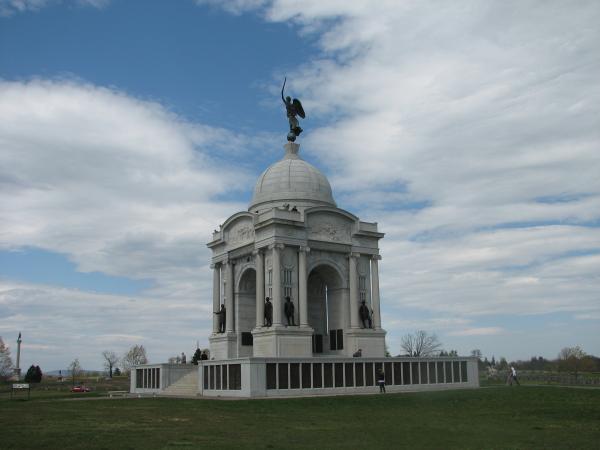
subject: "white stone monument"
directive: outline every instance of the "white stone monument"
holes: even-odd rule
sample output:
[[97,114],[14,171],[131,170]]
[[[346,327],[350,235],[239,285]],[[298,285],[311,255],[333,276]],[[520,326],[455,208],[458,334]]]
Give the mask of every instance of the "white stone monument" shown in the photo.
[[20,359],[21,349],[21,345],[22,341],[21,332],[19,332],[19,335],[17,341],[17,348],[16,365],[14,369],[13,370],[13,380],[18,381],[20,381],[21,377]]
[[149,364],[135,367],[131,379],[131,392],[140,395],[159,395],[218,397],[260,397],[345,394],[378,392],[377,381],[384,377],[388,392],[479,387],[477,357],[385,357],[385,332],[381,327],[378,265],[380,260],[378,242],[384,235],[378,231],[377,224],[360,221],[358,217],[336,206],[328,180],[320,171],[299,157],[299,144],[287,142],[283,159],[271,165],[258,179],[248,211],[235,213],[223,223],[207,245],[212,251],[213,289],[212,294],[213,330],[209,338],[211,359],[199,361],[198,366],[183,364]]
[[[283,159],[271,165],[258,179],[248,211],[239,212],[229,217],[215,234],[208,246],[212,251],[213,285],[213,311],[217,313],[225,304],[226,316],[225,333],[219,332],[219,314],[214,314],[213,332],[210,337],[211,355],[218,359],[245,357],[308,357],[326,355],[351,356],[360,348],[364,357],[383,357],[385,352],[385,331],[381,328],[378,269],[379,253],[378,242],[384,235],[378,231],[376,223],[362,222],[354,215],[337,207],[327,178],[317,169],[299,157],[299,144],[287,142]],[[372,316],[372,328],[360,321],[359,308],[363,300]],[[294,306],[293,325],[289,325],[283,309],[287,296]],[[272,303],[272,326],[266,326],[264,312],[266,296]]]

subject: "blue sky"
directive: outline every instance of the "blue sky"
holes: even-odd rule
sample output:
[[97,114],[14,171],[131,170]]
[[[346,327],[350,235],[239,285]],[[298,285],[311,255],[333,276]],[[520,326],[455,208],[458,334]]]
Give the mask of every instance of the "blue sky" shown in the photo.
[[24,366],[35,362],[48,370],[64,367],[77,356],[85,368],[100,368],[103,349],[122,353],[133,344],[144,343],[153,362],[208,344],[211,286],[207,242],[213,229],[232,213],[246,209],[255,180],[266,166],[280,158],[287,125],[278,94],[284,74],[291,93],[301,97],[308,115],[301,141],[303,156],[328,176],[339,206],[380,225],[386,236],[381,245],[382,311],[390,349],[399,354],[401,336],[418,328],[437,333],[445,348],[467,353],[478,347],[487,357],[528,358],[535,355],[554,357],[563,346],[581,345],[588,353],[600,354],[600,164],[599,141],[600,8],[595,2],[538,4],[534,2],[461,2],[440,6],[408,2],[316,1],[257,0],[216,1],[0,0],[0,321],[0,336],[12,346],[19,331],[24,331]]

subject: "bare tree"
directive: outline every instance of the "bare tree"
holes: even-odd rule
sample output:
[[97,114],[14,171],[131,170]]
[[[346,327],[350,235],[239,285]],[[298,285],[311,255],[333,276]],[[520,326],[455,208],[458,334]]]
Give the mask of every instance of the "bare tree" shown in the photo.
[[435,334],[430,334],[423,330],[419,330],[412,334],[407,334],[401,338],[401,347],[409,356],[431,356],[437,354],[441,348],[441,344]]
[[79,361],[77,357],[69,364],[68,368],[71,374],[72,380],[73,385],[75,385],[75,381],[76,377],[80,375],[82,371],[82,369]]
[[568,347],[564,348],[560,351],[558,356],[559,362],[559,370],[563,370],[571,372],[574,374],[575,378],[577,378],[578,374],[582,367],[582,360],[585,358],[586,354],[579,345],[574,347]]
[[133,345],[130,349],[122,358],[122,364],[125,371],[129,372],[133,366],[147,364],[148,362],[145,349],[142,345]]
[[10,351],[9,347],[5,345],[1,336],[0,339],[0,379],[8,379],[12,374],[12,367],[13,363],[10,355]]
[[106,350],[108,351],[103,351],[102,354],[103,358],[105,359],[104,366],[108,371],[109,373],[109,377],[112,378],[113,374],[113,367],[118,363],[119,359],[115,352],[110,351]]

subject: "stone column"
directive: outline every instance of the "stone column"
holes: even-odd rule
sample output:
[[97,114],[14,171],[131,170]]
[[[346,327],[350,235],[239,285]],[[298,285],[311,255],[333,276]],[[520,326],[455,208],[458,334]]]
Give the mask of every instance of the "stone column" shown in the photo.
[[21,379],[20,356],[21,350],[22,337],[21,339],[21,332],[19,332],[19,335],[17,341],[17,353],[16,366],[14,370],[17,382],[18,381],[22,380]]
[[308,317],[307,294],[307,270],[306,261],[307,253],[311,251],[309,247],[300,247],[299,250],[298,279],[299,301],[299,321],[301,327],[308,327]]
[[282,325],[282,297],[281,274],[281,270],[280,253],[284,246],[283,244],[274,244],[268,247],[272,250],[272,292],[273,298],[272,297],[273,308],[273,327]]
[[264,256],[261,250],[257,249],[252,253],[255,257],[256,279],[256,327],[259,328],[264,325],[264,313],[265,291],[264,266]]
[[234,332],[234,279],[233,261],[229,260],[226,264],[226,328],[226,332]]
[[359,253],[349,253],[349,294],[350,322],[350,328],[359,328],[359,310],[358,312],[359,304],[358,299],[357,272],[357,260],[360,255]]
[[[220,308],[220,301],[221,297],[220,293],[221,285],[221,278],[220,274],[221,264],[219,263],[210,265],[213,270],[213,313],[214,313],[219,312]],[[213,314],[213,329],[213,333],[219,333],[219,315]]]
[[379,284],[378,261],[382,259],[380,255],[374,255],[371,260],[371,271],[372,293],[373,323],[374,329],[381,329],[380,302]]

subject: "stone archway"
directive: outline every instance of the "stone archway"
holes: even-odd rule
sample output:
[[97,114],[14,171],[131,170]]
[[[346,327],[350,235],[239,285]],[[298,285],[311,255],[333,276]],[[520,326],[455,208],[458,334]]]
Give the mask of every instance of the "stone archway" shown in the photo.
[[335,268],[327,264],[319,264],[310,271],[307,282],[308,310],[308,323],[314,330],[315,336],[313,344],[313,353],[328,353],[339,354],[343,349],[344,331],[347,327],[347,293],[340,275]]
[[239,333],[249,333],[255,327],[256,319],[256,270],[250,267],[245,269],[240,278],[236,292],[235,313],[236,331]]

